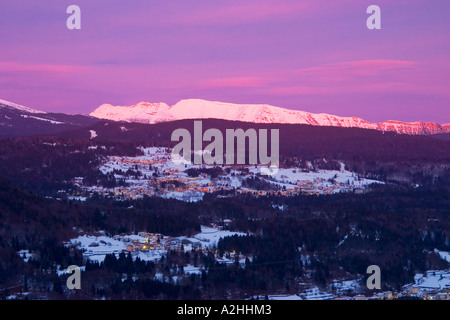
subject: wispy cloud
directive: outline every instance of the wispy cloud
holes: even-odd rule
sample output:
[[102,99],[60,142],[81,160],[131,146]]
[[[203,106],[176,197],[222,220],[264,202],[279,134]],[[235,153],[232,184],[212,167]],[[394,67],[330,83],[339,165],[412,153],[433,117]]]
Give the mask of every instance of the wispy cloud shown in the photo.
[[248,0],[244,1],[240,0],[198,0],[195,2],[185,3],[176,7],[166,4],[153,8],[147,8],[140,11],[125,13],[116,18],[115,22],[125,26],[164,25],[188,25],[192,26],[201,25],[233,25],[237,24],[261,22],[273,20],[280,20],[298,17],[299,15],[322,14],[331,14],[343,9],[352,0],[341,0],[337,3],[326,0]]
[[304,75],[319,75],[326,76],[334,74],[349,75],[367,75],[367,76],[380,74],[382,72],[387,70],[402,69],[412,69],[417,63],[413,61],[395,60],[386,60],[378,59],[376,60],[362,60],[345,62],[323,65],[316,67],[306,68],[297,70],[295,74]]
[[76,73],[80,73],[84,72],[87,68],[83,66],[66,65],[50,64],[38,64],[26,63],[10,61],[0,61],[0,73],[7,72],[34,72],[57,73],[72,73],[70,74]]
[[[284,80],[266,90],[267,93],[277,95],[330,95],[354,93],[390,93],[413,94],[423,93],[424,94],[444,94],[448,91],[445,86],[437,82],[436,77],[431,74],[429,66],[424,66],[414,61],[402,60],[362,60],[328,64],[314,67],[299,69],[290,74],[286,74]],[[424,78],[429,78],[428,82],[423,81]]]
[[268,78],[253,76],[242,76],[238,77],[229,77],[209,79],[200,82],[199,86],[206,88],[240,88],[259,87],[267,85],[269,82]]

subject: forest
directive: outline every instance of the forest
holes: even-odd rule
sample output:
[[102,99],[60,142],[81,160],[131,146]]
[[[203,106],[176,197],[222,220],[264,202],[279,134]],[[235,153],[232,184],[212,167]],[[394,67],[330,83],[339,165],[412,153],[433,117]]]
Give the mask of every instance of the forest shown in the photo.
[[[98,198],[81,203],[45,199],[2,183],[0,191],[1,206],[0,241],[0,288],[32,289],[35,298],[50,297],[61,299],[105,297],[115,299],[143,298],[188,299],[193,296],[204,299],[237,298],[275,293],[293,293],[300,289],[298,284],[307,281],[324,288],[335,279],[351,277],[364,279],[367,265],[378,264],[383,270],[383,290],[394,290],[411,281],[415,273],[433,269],[443,269],[449,264],[440,259],[433,249],[450,251],[450,233],[448,189],[414,189],[392,186],[384,186],[363,195],[343,194],[328,196],[299,196],[290,198],[269,196],[256,199],[252,197],[218,198],[211,195],[202,202],[187,204],[176,200],[153,198],[120,202]],[[207,252],[195,250],[183,252],[170,251],[162,260],[155,263],[146,263],[123,254],[109,257],[101,264],[85,261],[79,250],[63,246],[63,242],[76,235],[79,228],[88,233],[104,229],[107,234],[132,234],[138,231],[159,232],[170,236],[192,235],[200,231],[200,225],[223,222],[226,218],[233,222],[224,228],[244,232],[248,235],[223,238],[216,247]],[[56,270],[57,265],[66,267],[73,264],[86,266],[83,278],[85,289],[75,294],[65,289],[62,280],[47,270]],[[245,265],[221,263],[214,258],[215,254],[224,255],[232,251],[251,257],[245,261]],[[16,252],[25,249],[34,252],[39,258],[25,264]],[[204,270],[200,275],[183,276],[183,267],[188,264],[200,267]],[[155,273],[163,274],[167,281],[154,283]],[[0,291],[5,297],[13,291],[9,289]],[[283,205],[284,210],[274,208],[272,204]],[[183,280],[173,281],[176,276]],[[152,289],[146,287],[151,282]]]

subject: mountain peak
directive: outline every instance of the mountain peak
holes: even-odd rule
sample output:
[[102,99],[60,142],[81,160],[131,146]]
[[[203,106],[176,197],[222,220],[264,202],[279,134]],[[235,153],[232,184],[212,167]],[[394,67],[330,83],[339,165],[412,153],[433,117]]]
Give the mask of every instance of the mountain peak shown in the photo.
[[240,104],[198,99],[184,99],[169,107],[166,103],[155,103],[141,102],[135,105],[127,106],[114,106],[106,103],[93,111],[90,115],[98,118],[119,121],[146,123],[153,123],[187,119],[204,119],[213,118],[226,120],[259,123],[304,124],[319,126],[352,127],[385,131],[393,131],[405,134],[430,134],[450,132],[450,125],[441,125],[430,122],[417,122],[409,123],[392,120],[379,123],[372,123],[357,117],[343,117],[322,113],[318,114],[295,110],[264,104]]
[[90,116],[102,119],[105,119],[117,121],[136,122],[147,123],[152,123],[175,120],[169,113],[169,106],[164,103],[158,103],[140,102],[135,105],[127,106],[116,106],[109,104],[103,104],[91,113]]

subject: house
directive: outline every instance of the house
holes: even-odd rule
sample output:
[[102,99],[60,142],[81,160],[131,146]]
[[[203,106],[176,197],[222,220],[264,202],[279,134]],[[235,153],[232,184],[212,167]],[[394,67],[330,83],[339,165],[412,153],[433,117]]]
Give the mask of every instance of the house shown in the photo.
[[432,275],[434,276],[429,276],[425,278],[425,280],[421,282],[422,283],[417,286],[427,291],[433,291],[438,290],[442,288],[440,281],[441,277],[438,275]]
[[129,252],[133,252],[141,250],[146,248],[143,247],[147,245],[148,244],[143,244],[138,241],[133,241],[133,242],[129,244],[126,246],[126,250]]
[[450,300],[450,293],[448,292],[441,292],[443,293],[438,293],[435,297],[436,300]]
[[130,252],[134,252],[135,251],[135,247],[132,245],[127,245],[126,247],[126,251]]
[[388,292],[383,292],[378,294],[378,298],[382,300],[392,300],[393,298],[394,297],[392,292],[390,291],[386,291]]
[[419,287],[415,286],[410,286],[409,288],[408,286],[407,293],[411,295],[415,295],[419,293]]

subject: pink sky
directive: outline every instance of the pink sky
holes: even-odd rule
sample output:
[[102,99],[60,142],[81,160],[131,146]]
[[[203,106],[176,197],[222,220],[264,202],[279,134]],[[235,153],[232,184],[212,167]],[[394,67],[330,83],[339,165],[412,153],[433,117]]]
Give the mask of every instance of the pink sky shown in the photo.
[[[373,122],[389,120],[450,122],[450,61],[450,0],[378,0],[374,1],[358,0],[277,0],[191,0],[152,1],[144,0],[76,0],[82,11],[82,29],[76,32],[66,29],[66,9],[73,1],[50,1],[18,0],[0,2],[0,98],[46,111],[88,114],[101,104],[131,105],[141,101],[175,103],[180,99],[195,98],[238,103],[261,103],[318,113],[324,112],[344,116],[357,116]],[[366,8],[372,4],[380,5],[382,12],[382,29],[371,31],[366,28]]]

